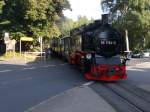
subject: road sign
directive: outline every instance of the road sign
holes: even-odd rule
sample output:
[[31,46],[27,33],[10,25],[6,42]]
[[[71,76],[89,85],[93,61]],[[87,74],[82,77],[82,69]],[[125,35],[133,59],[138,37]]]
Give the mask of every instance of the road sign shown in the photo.
[[32,41],[35,40],[31,37],[21,37],[21,41]]

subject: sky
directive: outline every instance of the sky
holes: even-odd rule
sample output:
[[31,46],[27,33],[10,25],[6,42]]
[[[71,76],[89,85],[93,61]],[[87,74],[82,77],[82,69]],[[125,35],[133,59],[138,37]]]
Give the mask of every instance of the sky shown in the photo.
[[74,19],[72,20],[77,20],[78,16],[85,16],[89,19],[93,18],[94,19],[100,19],[101,17],[101,12],[102,14],[100,3],[101,0],[67,0],[69,1],[71,5],[72,11],[66,10],[65,12],[64,10],[64,15],[68,17],[69,18]]

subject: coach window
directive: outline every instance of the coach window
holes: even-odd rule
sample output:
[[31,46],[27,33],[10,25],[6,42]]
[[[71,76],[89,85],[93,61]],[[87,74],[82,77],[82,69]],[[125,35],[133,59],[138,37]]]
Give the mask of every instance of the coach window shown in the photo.
[[76,48],[77,50],[81,50],[81,45],[82,39],[81,35],[78,35],[76,38],[75,42],[76,44]]
[[64,50],[67,51],[67,38],[64,38]]
[[54,47],[55,52],[56,51],[57,43],[56,38],[54,38],[54,45],[53,43]]
[[75,49],[75,39],[74,38],[76,37],[72,36],[74,37],[71,37],[70,41],[70,45],[71,51],[73,51],[74,53]]
[[65,52],[69,52],[69,50],[70,42],[68,41],[70,41],[68,36],[67,38],[66,36],[65,41]]
[[64,51],[64,39],[62,39],[64,38],[60,39],[60,47],[61,51],[65,52]]
[[58,53],[59,49],[59,40],[60,39],[56,38],[56,50]]
[[71,43],[71,38],[69,37],[67,38],[68,42],[67,40],[68,44],[68,52],[70,55],[71,49],[71,45],[70,41]]

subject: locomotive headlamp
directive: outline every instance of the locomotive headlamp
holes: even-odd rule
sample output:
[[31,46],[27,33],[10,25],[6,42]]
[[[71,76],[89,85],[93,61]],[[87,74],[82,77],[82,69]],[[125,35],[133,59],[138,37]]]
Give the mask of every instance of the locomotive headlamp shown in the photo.
[[86,57],[87,59],[91,59],[92,57],[92,55],[91,54],[87,54]]

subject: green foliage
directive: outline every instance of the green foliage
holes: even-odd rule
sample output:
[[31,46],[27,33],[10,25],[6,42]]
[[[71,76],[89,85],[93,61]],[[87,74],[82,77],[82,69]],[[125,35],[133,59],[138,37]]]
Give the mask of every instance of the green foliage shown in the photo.
[[4,0],[0,1],[0,15],[2,12],[2,8],[4,4],[4,1],[2,1]]
[[63,18],[61,19],[62,23],[60,25],[60,29],[62,33],[62,35],[69,35],[70,34],[70,30],[74,28],[75,26],[74,25],[74,21],[72,19],[64,18]]
[[[129,33],[129,38],[132,49],[141,49],[144,47],[148,47],[148,46],[150,43],[150,4],[149,0],[103,0],[102,2],[103,10],[108,11],[109,9],[111,16],[112,14],[112,21],[113,25],[117,28],[123,33],[124,33],[125,29],[128,29]],[[144,43],[143,44],[143,40],[145,39]],[[142,45],[145,44],[145,46]]]
[[1,23],[2,15],[2,8],[4,4],[4,1],[2,1],[4,0],[0,1],[0,21]]
[[29,36],[33,36],[34,38],[43,37],[49,38],[54,37],[60,35],[60,33],[59,29],[56,25],[56,23],[60,17],[64,16],[63,15],[62,11],[70,8],[70,5],[68,1],[66,0],[5,0],[5,5],[3,6],[3,10],[2,14],[3,18],[11,22],[11,25],[10,30],[13,36],[18,39],[18,37],[25,35]]
[[86,16],[81,17],[83,16],[79,16],[77,21],[72,21],[74,20],[66,18],[62,18],[61,21],[63,21],[61,25],[60,26],[60,30],[61,28],[62,35],[70,35],[70,30],[72,30],[73,29],[81,26],[84,25],[91,23],[93,20],[88,20]]

